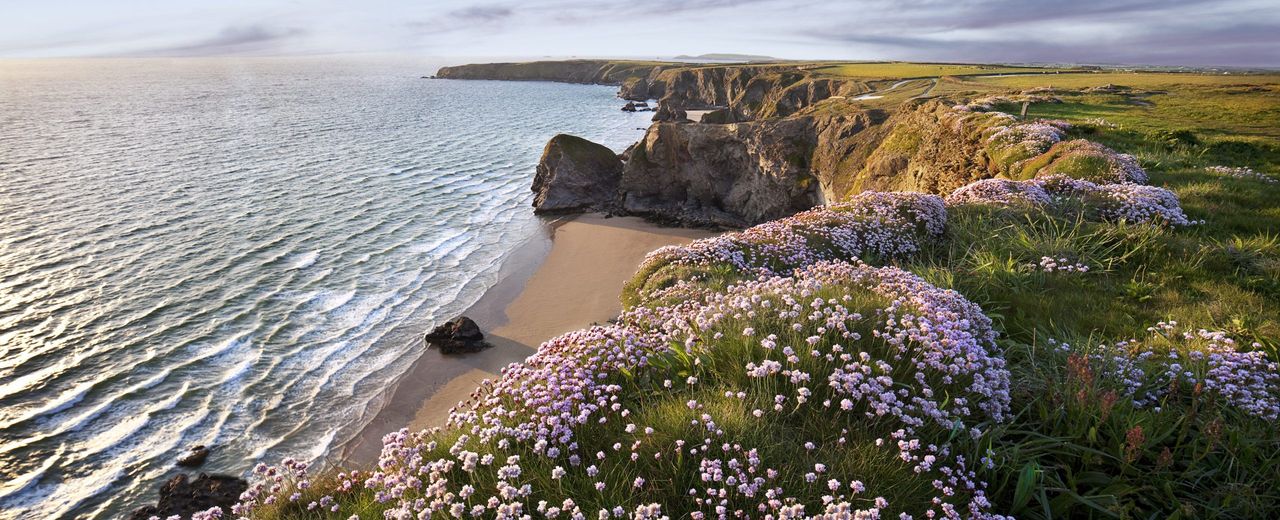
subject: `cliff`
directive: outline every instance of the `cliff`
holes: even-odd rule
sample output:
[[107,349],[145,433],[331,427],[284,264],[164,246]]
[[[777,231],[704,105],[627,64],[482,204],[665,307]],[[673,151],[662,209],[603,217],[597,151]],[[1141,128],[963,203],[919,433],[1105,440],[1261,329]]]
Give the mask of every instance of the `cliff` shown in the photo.
[[437,78],[472,80],[547,81],[619,86],[619,98],[637,101],[655,99],[670,113],[685,109],[729,108],[737,121],[792,115],[807,107],[834,96],[855,95],[870,91],[870,87],[862,80],[823,76],[792,64],[703,65],[682,63],[608,60],[567,60],[506,63],[472,64],[440,68],[436,73]]
[[[1017,101],[1009,98],[983,98],[965,106],[939,100],[908,100],[893,111],[870,109],[850,98],[871,89],[862,79],[824,75],[797,64],[700,65],[580,60],[573,61],[472,65],[441,69],[441,78],[538,79],[619,85],[619,97],[633,99],[660,98],[655,122],[619,161],[606,148],[572,136],[556,136],[545,151],[533,186],[539,212],[600,211],[634,215],[683,225],[738,228],[769,221],[871,190],[900,190],[944,194],[977,180],[999,176],[1016,179],[1032,178],[1042,172],[1070,172],[1073,176],[1094,180],[1125,176],[1133,161],[1104,147],[1058,144],[1066,135],[1050,122],[1022,122],[1007,114],[989,111],[994,104]],[[686,110],[715,109],[699,123],[686,122]]]
[[684,67],[655,69],[643,78],[635,78],[622,84],[619,96],[628,99],[659,99],[659,105],[687,109],[703,109],[721,107],[729,109],[738,121],[787,116],[833,96],[855,95],[869,91],[870,87],[860,80],[819,76],[792,65],[731,65]]
[[472,64],[439,68],[435,77],[446,79],[479,80],[531,81],[547,81],[588,84],[620,85],[629,80],[647,77],[652,74],[679,65],[667,63],[632,61],[598,60],[568,60],[564,61],[546,61],[511,63]]

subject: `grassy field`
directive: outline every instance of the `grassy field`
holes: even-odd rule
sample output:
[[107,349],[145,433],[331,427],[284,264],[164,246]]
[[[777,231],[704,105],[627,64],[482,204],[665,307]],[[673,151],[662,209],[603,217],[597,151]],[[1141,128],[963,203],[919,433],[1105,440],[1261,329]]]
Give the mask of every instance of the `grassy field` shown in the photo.
[[[1192,226],[1096,218],[1075,206],[951,204],[942,222],[925,210],[909,219],[891,208],[846,217],[837,209],[764,228],[741,258],[712,247],[703,264],[647,264],[623,290],[628,322],[663,329],[663,343],[600,328],[553,344],[520,384],[498,388],[468,428],[395,439],[379,472],[327,473],[306,485],[297,498],[258,508],[254,518],[381,518],[389,508],[426,509],[430,500],[466,504],[433,517],[511,506],[538,517],[577,508],[590,517],[638,516],[651,501],[669,505],[661,512],[679,518],[774,512],[803,503],[816,515],[828,501],[856,509],[922,512],[942,502],[963,509],[990,500],[990,512],[1026,518],[1273,518],[1280,516],[1280,439],[1275,414],[1280,395],[1274,360],[1280,359],[1280,157],[1277,85],[1266,76],[1248,77],[1253,83],[1211,83],[1202,75],[1092,74],[1071,77],[1132,88],[1107,92],[1057,91],[1062,102],[1032,104],[1029,116],[1067,120],[1066,139],[1087,139],[1134,155],[1155,186],[1172,190]],[[990,345],[1008,373],[1007,395],[952,383],[977,380],[971,365],[942,374],[902,360],[898,345],[946,347],[992,330],[999,335]],[[836,251],[850,228],[894,237],[856,255],[876,267],[839,270],[818,284],[806,275],[760,282],[739,264],[776,270],[800,257],[790,240]],[[1043,86],[1065,88],[1056,75],[942,82],[932,95],[972,96]],[[936,410],[946,420],[902,423],[871,402],[900,399]],[[953,411],[1007,396],[1007,414],[989,421]],[[1272,383],[1249,396],[1212,382],[1238,376]],[[905,84],[882,101],[894,104],[924,92],[931,82]],[[935,328],[907,326],[920,316],[937,316],[948,340],[929,343]],[[951,289],[980,308],[980,316],[941,290]],[[843,388],[877,389],[851,402]],[[924,286],[898,275],[898,269],[919,276]],[[568,409],[549,405],[572,395]],[[285,489],[308,476],[283,478]],[[1087,266],[1066,271],[1045,265]],[[990,361],[971,353],[972,364]]]
[[997,86],[1023,89],[1038,87],[1051,87],[1069,89],[1076,89],[1101,86],[1109,84],[1122,85],[1138,88],[1159,88],[1183,85],[1216,86],[1255,85],[1280,85],[1280,75],[1172,73],[1138,72],[1107,72],[1067,72],[1055,73],[1046,77],[1034,76],[1012,76],[981,78],[973,79],[983,83]]
[[823,65],[807,68],[815,73],[834,76],[862,78],[919,78],[964,75],[973,75],[1042,72],[1049,70],[1029,67],[1016,67],[993,65],[945,64],[897,62],[875,62],[873,63],[858,63]]
[[1043,77],[1025,77],[987,78],[952,83],[947,86],[954,91],[991,86],[999,87],[1073,89],[1111,85],[1126,87],[1113,92],[1059,91],[1060,104],[1043,103],[1032,106],[1028,114],[1032,117],[1057,118],[1080,121],[1100,119],[1132,129],[1147,131],[1187,131],[1210,137],[1250,138],[1255,137],[1280,138],[1280,75],[1129,74],[1108,73],[1104,74],[1066,74]]

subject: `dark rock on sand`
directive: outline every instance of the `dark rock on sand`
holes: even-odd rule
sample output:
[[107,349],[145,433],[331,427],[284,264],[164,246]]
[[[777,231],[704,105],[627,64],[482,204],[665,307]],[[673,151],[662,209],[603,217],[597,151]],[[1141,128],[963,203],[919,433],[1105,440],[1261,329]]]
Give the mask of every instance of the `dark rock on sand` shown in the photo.
[[605,146],[575,136],[561,134],[552,138],[545,147],[542,157],[537,167],[532,189],[536,194],[534,202],[535,213],[565,213],[607,209],[614,201],[622,169],[622,162],[614,152]]
[[477,324],[465,315],[437,327],[425,335],[424,339],[428,346],[440,349],[443,354],[452,354],[476,352],[493,346],[484,340],[484,336]]
[[248,482],[241,478],[225,475],[212,475],[201,473],[194,481],[184,474],[178,474],[161,486],[159,499],[156,505],[143,507],[135,510],[129,518],[133,520],[145,520],[153,516],[164,518],[175,515],[187,518],[194,513],[207,510],[213,507],[221,507],[225,517],[230,517],[230,509],[238,501],[239,497],[248,487]]
[[196,445],[187,454],[179,458],[176,462],[178,466],[189,467],[197,467],[204,463],[209,455],[210,451],[208,447],[201,445]]

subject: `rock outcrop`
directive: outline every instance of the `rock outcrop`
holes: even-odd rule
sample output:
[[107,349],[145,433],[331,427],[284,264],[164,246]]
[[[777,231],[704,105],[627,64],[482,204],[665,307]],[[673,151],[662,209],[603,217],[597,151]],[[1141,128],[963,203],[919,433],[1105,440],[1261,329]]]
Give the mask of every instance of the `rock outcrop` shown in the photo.
[[823,200],[815,178],[807,166],[814,139],[812,125],[805,118],[776,121],[721,125],[659,123],[652,126],[634,150],[624,169],[619,189],[620,208],[624,213],[689,225],[742,227],[774,219],[813,207]]
[[552,138],[545,147],[537,168],[532,187],[536,195],[533,204],[537,213],[565,213],[607,209],[614,201],[623,163],[613,151],[606,147],[572,135],[560,134]]
[[139,508],[130,515],[130,520],[146,520],[153,516],[165,518],[175,515],[188,519],[194,513],[205,511],[214,507],[220,507],[224,513],[228,513],[244,491],[248,489],[248,482],[241,478],[225,475],[211,475],[202,473],[194,481],[184,474],[178,474],[161,486],[159,499],[156,505]]
[[186,467],[197,467],[203,464],[210,454],[210,449],[202,445],[196,445],[187,454],[177,459],[176,465]]
[[733,115],[733,120],[740,121],[793,115],[814,104],[837,95],[854,95],[869,91],[869,87],[862,81],[844,78],[821,77],[790,65],[724,65],[654,69],[646,78],[623,82],[618,96],[627,99],[659,98],[660,108],[667,105],[673,109],[711,109],[725,106]]
[[484,336],[479,327],[474,321],[464,315],[451,321],[441,325],[424,335],[424,340],[428,346],[436,348],[446,355],[476,352],[493,346],[484,340]]
[[[993,148],[990,137],[1015,120],[1011,115],[984,115],[979,107],[958,107],[939,101],[908,101],[893,113],[869,109],[852,98],[871,89],[862,80],[828,75],[791,64],[689,65],[579,60],[574,62],[519,64],[480,65],[444,72],[441,77],[488,77],[496,79],[547,79],[618,84],[620,97],[634,101],[659,98],[653,121],[643,140],[627,149],[620,160],[605,148],[571,136],[557,136],[546,146],[533,187],[538,212],[607,211],[688,225],[742,227],[780,218],[828,201],[840,201],[865,190],[947,193],[978,179],[1013,175],[1010,161],[1025,159],[1007,150]],[[1079,153],[1053,167],[1081,169],[1093,155]],[[696,123],[687,122],[689,110],[710,110]],[[1104,164],[1112,170],[1125,166],[1121,158]]]
[[659,71],[680,65],[668,63],[638,62],[610,60],[567,60],[563,61],[541,61],[531,62],[474,64],[446,67],[441,67],[435,76],[442,79],[472,79],[518,81],[549,81],[573,83],[612,85],[622,85],[646,78]]
[[733,121],[744,121],[797,114],[808,107],[837,95],[853,96],[871,90],[866,83],[858,79],[824,76],[792,65],[782,64],[711,65],[604,60],[569,60],[517,63],[475,64],[441,68],[437,73],[438,78],[568,82],[619,86],[619,97],[632,101],[659,100],[657,121],[676,121],[675,114],[685,110],[725,107],[733,113]]
[[[846,194],[848,185],[844,171],[857,171],[877,142],[876,127],[885,118],[883,114],[853,109],[737,123],[711,124],[661,122],[649,127],[644,139],[627,149],[620,161],[603,147],[569,136],[557,136],[548,145],[533,185],[543,211],[552,206],[558,211],[600,210],[684,225],[731,228],[743,227],[794,214]],[[594,150],[594,162],[570,155],[565,150]]]
[[660,103],[652,120],[656,122],[684,122],[688,120],[687,112],[678,105],[670,103]]

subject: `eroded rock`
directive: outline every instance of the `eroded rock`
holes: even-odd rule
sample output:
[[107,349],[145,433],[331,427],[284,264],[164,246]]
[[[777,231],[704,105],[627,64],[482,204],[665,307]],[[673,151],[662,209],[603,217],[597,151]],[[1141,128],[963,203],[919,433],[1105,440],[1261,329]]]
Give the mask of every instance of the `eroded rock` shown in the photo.
[[225,515],[229,516],[231,508],[238,500],[241,493],[248,489],[248,482],[241,478],[227,475],[213,475],[202,473],[193,481],[185,474],[178,474],[161,486],[159,499],[156,505],[143,507],[135,510],[129,518],[133,520],[146,520],[153,516],[164,518],[175,515],[186,518],[197,512],[205,511],[214,507],[221,507]]
[[446,355],[476,352],[493,346],[484,340],[484,336],[479,327],[473,320],[465,316],[461,316],[451,321],[441,325],[424,335],[424,339],[428,346],[436,348]]
[[608,209],[614,201],[622,169],[622,161],[613,151],[606,147],[576,136],[561,134],[552,138],[545,147],[537,168],[532,188],[536,195],[533,204],[537,213],[566,213]]
[[201,445],[193,446],[187,454],[177,459],[176,465],[186,467],[197,467],[204,463],[210,453],[209,447]]

